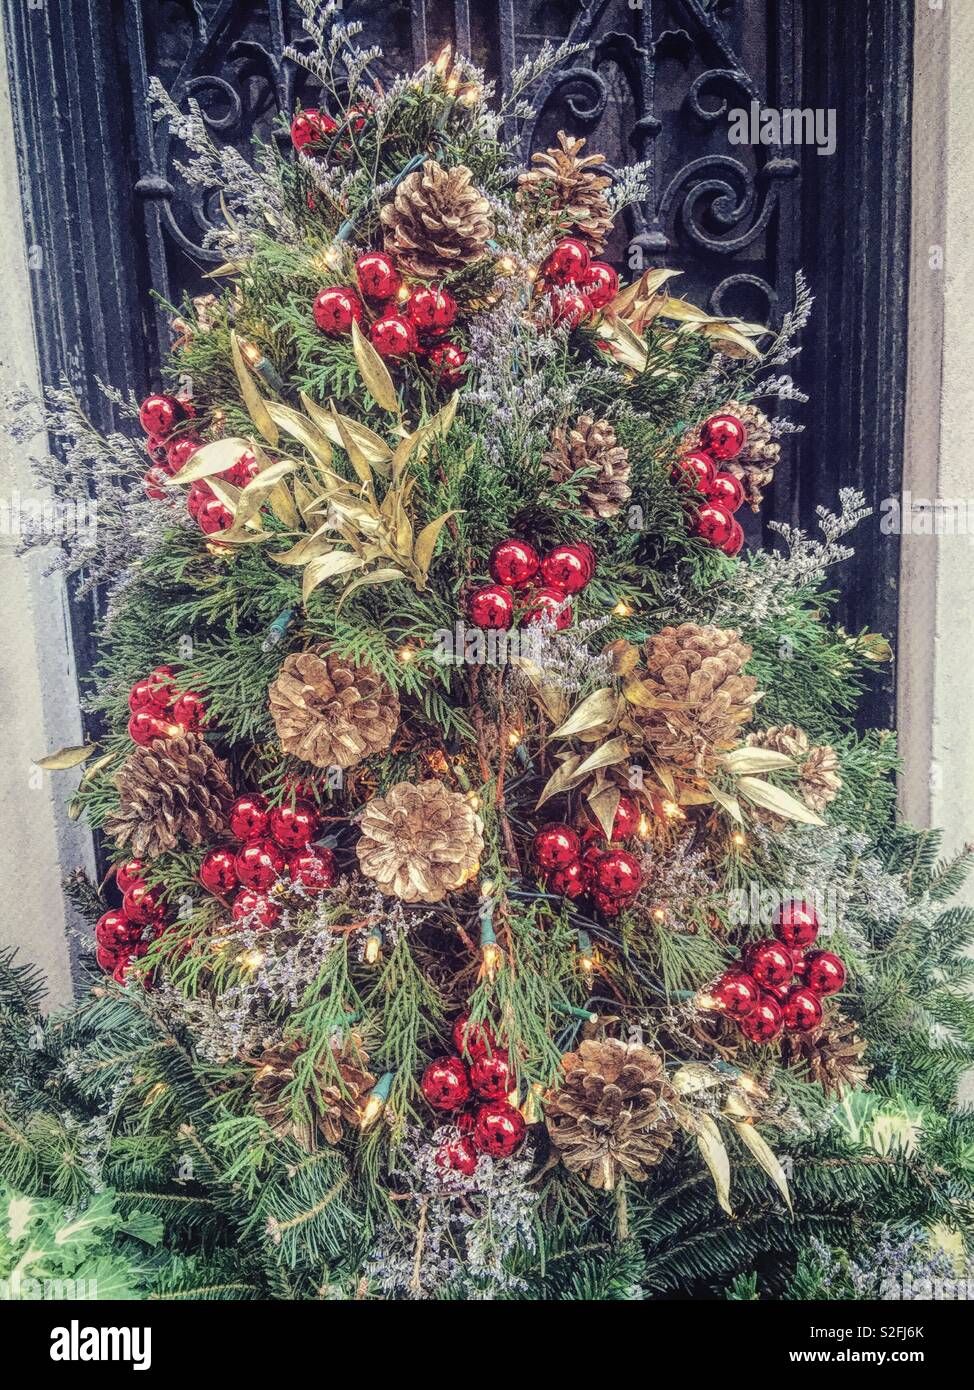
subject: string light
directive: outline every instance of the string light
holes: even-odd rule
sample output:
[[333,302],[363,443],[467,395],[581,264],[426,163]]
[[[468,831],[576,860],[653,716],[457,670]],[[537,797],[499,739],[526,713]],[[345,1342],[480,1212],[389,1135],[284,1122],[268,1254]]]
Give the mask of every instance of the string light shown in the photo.
[[411,663],[415,658],[416,654],[416,649],[410,645],[407,644],[398,649],[396,656],[400,664],[407,665]]
[[242,969],[253,972],[261,968],[265,961],[265,957],[264,953],[254,947],[241,953],[236,960]]
[[527,1125],[531,1125],[539,1123],[542,1117],[542,1109],[541,1102],[543,1094],[542,1084],[534,1081],[529,1087],[527,1095],[523,1104],[520,1108],[521,1115]]
[[495,268],[498,274],[506,277],[513,275],[516,269],[516,264],[513,258],[509,255],[504,254],[500,257],[495,264]]
[[482,803],[480,795],[474,791],[470,791],[465,794],[465,800],[474,812],[478,812],[481,808]]
[[624,600],[619,600],[612,609],[613,614],[621,618],[631,617],[634,611],[630,604]]
[[650,821],[644,812],[640,817],[637,830],[638,837],[642,839],[647,839],[650,834]]
[[[495,903],[491,894],[482,890],[481,898],[480,919],[481,973],[492,983],[503,963],[504,955],[497,941],[492,922]],[[494,885],[490,883],[491,891]]]
[[382,933],[378,928],[374,928],[369,933],[366,940],[364,954],[365,962],[370,965],[376,964],[380,957],[382,944]]
[[325,268],[329,270],[335,270],[342,264],[342,252],[339,246],[332,244],[321,254],[320,259]]
[[744,848],[747,844],[747,837],[742,831],[738,830],[733,832],[731,836],[731,840],[734,846],[738,848]]
[[522,738],[522,734],[520,730],[511,730],[507,736],[507,740],[510,747],[515,748],[521,743]]
[[651,911],[651,916],[654,922],[661,925],[666,921],[666,911],[658,906]]
[[588,933],[583,929],[579,929],[577,936],[578,949],[577,962],[579,969],[584,976],[591,976],[596,971],[597,957]]
[[674,802],[670,800],[663,800],[662,805],[663,813],[668,819],[685,820],[686,816],[682,809]]
[[388,1072],[383,1075],[367,1097],[361,1112],[360,1127],[363,1132],[372,1126],[382,1113],[388,1099],[395,1073]]

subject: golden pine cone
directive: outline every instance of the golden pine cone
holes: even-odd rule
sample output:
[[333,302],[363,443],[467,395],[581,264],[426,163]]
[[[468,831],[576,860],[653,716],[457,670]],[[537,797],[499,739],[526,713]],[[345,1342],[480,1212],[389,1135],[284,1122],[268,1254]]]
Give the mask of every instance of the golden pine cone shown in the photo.
[[570,481],[582,469],[590,470],[590,475],[579,480],[581,487],[581,513],[588,517],[607,518],[618,514],[631,495],[628,480],[630,472],[628,450],[617,442],[615,431],[609,421],[584,414],[578,418],[571,428],[556,427],[553,431],[550,448],[542,458],[554,482]]
[[805,1067],[811,1079],[818,1082],[826,1094],[841,1098],[847,1089],[862,1088],[868,1079],[870,1069],[862,1060],[869,1043],[858,1037],[858,1025],[847,1016],[837,1011],[816,1029],[803,1033],[787,1033],[783,1036],[781,1056],[784,1066]]
[[292,1139],[308,1152],[315,1150],[319,1133],[328,1144],[338,1144],[345,1125],[354,1126],[359,1122],[361,1101],[376,1083],[368,1068],[369,1062],[359,1040],[353,1037],[341,1048],[333,1047],[333,1060],[341,1078],[340,1083],[323,1059],[316,1065],[313,1084],[303,1098],[303,1106],[293,1103],[300,1098],[286,1094],[295,1081],[297,1061],[304,1049],[302,1044],[291,1040],[266,1048],[259,1058],[250,1060],[256,1069],[252,1078],[255,1112],[265,1120],[279,1139]]
[[385,681],[365,663],[357,663],[321,648],[292,653],[285,660],[269,691],[269,705],[283,751],[318,766],[348,768],[388,747],[399,722],[400,707],[397,696]]
[[375,797],[365,807],[360,821],[361,835],[356,848],[362,874],[376,881],[382,892],[409,902],[436,903],[468,882],[477,872],[484,845],[482,821],[462,794],[454,792],[434,778],[417,784],[402,782],[393,787],[384,797]]
[[548,1093],[545,1103],[545,1122],[552,1144],[569,1170],[582,1176],[594,1189],[613,1190],[622,1175],[637,1181],[645,1180],[671,1144],[677,1126],[672,1106],[675,1096],[666,1079],[662,1056],[643,1045],[610,1038],[586,1040],[562,1058],[564,1077],[560,1087]]
[[[776,726],[748,735],[745,741],[748,746],[773,750],[794,759],[798,772],[797,793],[811,810],[820,813],[834,800],[842,786],[838,755],[831,745],[811,746],[808,735],[797,725]],[[760,812],[758,817],[770,823],[785,824],[783,820],[769,812]]]
[[641,703],[633,707],[632,717],[652,758],[679,774],[706,781],[715,771],[718,755],[740,744],[740,726],[751,719],[757,681],[741,673],[753,651],[736,631],[688,623],[664,628],[645,642],[646,672],[641,685],[650,702],[649,707]]
[[229,808],[235,796],[224,763],[199,734],[186,733],[174,738],[154,740],[149,746],[134,748],[114,780],[119,794],[119,809],[105,820],[105,832],[120,846],[128,846],[134,857],[151,859],[180,845],[197,846],[210,843],[225,833]]
[[484,254],[487,240],[494,234],[489,203],[472,183],[472,171],[464,165],[446,169],[434,160],[427,160],[421,168],[408,175],[396,190],[393,201],[383,207],[380,214],[386,251],[394,255],[403,268],[421,278],[432,280],[475,261]]
[[600,254],[612,230],[613,220],[605,192],[613,180],[603,172],[606,156],[596,153],[583,156],[581,152],[586,143],[585,139],[568,136],[563,130],[557,134],[557,146],[532,155],[532,168],[519,174],[518,191],[522,201],[537,194],[547,199],[554,210],[564,213],[573,234],[585,242],[594,256]]
[[746,443],[740,454],[721,466],[740,479],[747,503],[757,513],[763,500],[764,491],[772,482],[775,468],[780,460],[781,446],[772,433],[771,421],[758,407],[731,400],[721,411],[735,416],[744,424],[747,434]]

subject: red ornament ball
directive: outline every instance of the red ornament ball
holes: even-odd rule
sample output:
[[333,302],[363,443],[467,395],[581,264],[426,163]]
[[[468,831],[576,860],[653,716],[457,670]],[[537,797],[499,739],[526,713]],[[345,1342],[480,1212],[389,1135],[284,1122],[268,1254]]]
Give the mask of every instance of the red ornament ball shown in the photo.
[[152,463],[164,467],[168,467],[168,448],[167,441],[163,438],[151,435],[145,441],[146,451]]
[[732,459],[740,453],[746,442],[747,436],[745,426],[738,418],[729,414],[719,414],[709,418],[701,428],[700,438],[702,447],[715,459],[722,462]]
[[269,826],[271,836],[281,847],[287,850],[303,849],[317,835],[320,825],[319,817],[314,807],[306,801],[296,800],[293,805],[287,804],[274,808],[270,813]]
[[166,484],[170,476],[168,471],[164,466],[154,465],[147,470],[142,479],[145,495],[152,500],[164,500],[168,491]]
[[815,1028],[822,1022],[823,1010],[820,998],[815,992],[806,986],[797,986],[788,993],[783,1008],[784,1025],[787,1030],[797,1032],[806,1032]]
[[416,331],[411,321],[393,312],[380,318],[373,323],[370,334],[371,342],[382,357],[395,358],[414,353],[418,346]]
[[671,475],[672,482],[686,481],[706,496],[713,483],[716,473],[712,457],[698,449],[680,457]]
[[532,844],[533,858],[540,868],[547,871],[563,868],[580,856],[581,844],[578,834],[567,824],[554,822],[542,826],[534,836]]
[[695,532],[714,547],[721,548],[734,538],[736,522],[734,517],[721,505],[709,502],[700,509],[695,526]]
[[465,378],[466,370],[467,353],[452,343],[443,343],[433,348],[427,356],[437,383],[449,389],[459,386]]
[[337,128],[337,122],[327,113],[314,108],[309,108],[295,115],[291,123],[290,132],[292,143],[295,150],[300,151],[309,145],[323,143]]
[[191,484],[187,496],[187,510],[194,520],[198,520],[200,511],[204,504],[216,496],[207,483],[201,480]]
[[396,296],[401,286],[401,278],[391,257],[384,252],[370,251],[358,257],[355,263],[355,272],[360,291],[369,299],[380,301],[390,300]]
[[803,962],[803,974],[805,985],[819,995],[826,996],[836,993],[842,989],[846,980],[846,971],[843,961],[834,953],[827,951],[810,952]]
[[363,316],[363,308],[356,292],[349,286],[335,286],[321,290],[315,298],[312,308],[313,317],[319,330],[331,336],[340,336],[350,333],[353,322],[361,323]]
[[170,689],[166,686],[154,682],[147,677],[133,684],[128,697],[129,710],[134,714],[142,712],[159,715],[165,714],[169,706]]
[[593,875],[593,887],[599,892],[613,899],[631,899],[640,889],[643,879],[642,871],[639,862],[634,856],[624,849],[611,849],[599,855],[594,864]]
[[586,282],[591,264],[590,252],[584,242],[577,238],[569,237],[559,241],[541,267],[542,277],[547,283],[560,286],[565,286],[573,283],[580,286]]
[[98,966],[107,973],[113,972],[121,956],[126,954],[124,948],[117,950],[100,944],[96,946],[95,957]]
[[163,915],[163,907],[158,894],[143,882],[137,882],[123,896],[122,911],[129,921],[144,926],[160,920]]
[[592,261],[589,267],[582,288],[594,310],[600,310],[610,303],[618,292],[619,282],[617,273],[608,263],[600,261]]
[[244,845],[235,857],[235,865],[238,879],[244,886],[260,890],[266,890],[280,877],[285,867],[285,857],[279,846],[270,839],[265,838],[252,841]]
[[424,1072],[421,1082],[421,1090],[426,1100],[434,1109],[447,1112],[459,1109],[469,1100],[471,1092],[468,1071],[462,1059],[458,1057],[445,1057],[432,1062]]
[[614,842],[630,838],[637,834],[641,818],[641,814],[639,806],[635,799],[622,793],[613,820],[611,837]]
[[201,447],[200,441],[192,436],[182,435],[170,443],[166,452],[166,465],[169,473],[173,475],[178,474],[188,461]]
[[563,866],[550,872],[547,879],[547,886],[551,892],[572,901],[582,896],[588,889],[589,875],[581,859],[576,859]]
[[238,797],[231,806],[229,816],[230,829],[234,837],[245,842],[261,838],[269,832],[269,817],[266,799],[260,793],[249,793]]
[[794,973],[794,964],[791,952],[777,940],[767,939],[753,944],[746,949],[745,960],[748,973],[762,986],[780,986],[790,981]]
[[773,929],[776,937],[790,947],[802,948],[811,944],[816,940],[819,929],[819,919],[813,907],[802,901],[793,899],[781,903],[774,914]]
[[468,1056],[475,1061],[496,1050],[496,1039],[490,1025],[485,1023],[471,1024],[467,1014],[463,1014],[455,1021],[452,1032],[453,1041],[458,1055]]
[[208,852],[203,858],[199,872],[200,881],[208,891],[219,897],[226,897],[238,887],[238,881],[235,863],[235,855],[232,849],[218,848]]
[[473,1062],[469,1072],[470,1083],[477,1096],[486,1101],[495,1101],[503,1099],[512,1091],[514,1085],[509,1062],[507,1055],[501,1052],[494,1052]]
[[139,411],[139,423],[147,435],[163,438],[171,432],[183,417],[183,411],[179,402],[172,396],[161,394],[152,394],[142,401]]
[[196,520],[202,532],[207,535],[212,535],[231,528],[233,524],[233,514],[220,499],[214,496],[202,504],[196,515]]
[[471,594],[468,603],[468,616],[472,625],[481,629],[498,630],[511,628],[514,616],[514,600],[510,591],[503,586],[496,585],[482,587]]
[[537,574],[540,567],[540,559],[534,548],[526,542],[512,537],[501,542],[493,548],[489,560],[489,570],[492,577],[497,583],[513,589],[518,589],[524,586]]
[[473,1136],[473,1142],[478,1150],[494,1158],[510,1157],[522,1144],[526,1131],[525,1122],[519,1111],[505,1101],[482,1106],[478,1111]]
[[566,602],[566,596],[561,590],[551,586],[545,586],[536,590],[529,601],[529,605],[522,618],[522,626],[540,622],[543,619],[552,619],[556,631],[562,631],[569,627],[573,620],[573,610],[571,604]]
[[457,313],[457,302],[448,291],[430,286],[423,286],[412,291],[406,303],[405,312],[420,333],[440,332],[446,330],[454,323]]
[[575,328],[592,313],[592,306],[588,296],[580,291],[568,291],[557,292],[552,297],[552,318],[555,325],[565,324],[571,329]]
[[470,1137],[463,1136],[441,1147],[435,1155],[435,1161],[441,1169],[456,1171],[467,1177],[474,1176],[478,1162],[478,1154]]
[[739,1020],[739,1027],[743,1035],[750,1041],[757,1044],[769,1043],[779,1036],[784,1026],[783,1011],[778,1001],[769,993],[763,993],[751,1012]]
[[141,882],[143,878],[144,865],[142,860],[135,858],[116,866],[115,877],[118,890],[123,894],[137,882]]
[[134,713],[129,720],[127,727],[129,735],[136,744],[145,747],[157,740],[170,738],[181,729],[147,710]]
[[714,1006],[720,1011],[734,1018],[740,1019],[749,1014],[760,1000],[760,989],[753,977],[742,971],[729,971],[721,976],[709,993],[714,1001]]
[[731,517],[732,526],[730,535],[727,540],[718,547],[723,553],[730,557],[737,555],[742,548],[745,540],[743,529],[735,517]]
[[573,544],[562,544],[553,548],[541,561],[541,575],[546,585],[560,589],[565,595],[579,593],[590,580],[594,571],[591,559],[585,551]]
[[234,464],[220,475],[224,480],[241,489],[246,487],[260,472],[260,468],[255,457],[249,450],[245,450],[238,457]]
[[289,872],[292,883],[299,885],[307,892],[314,894],[320,893],[333,886],[338,877],[336,860],[332,851],[326,847],[315,849],[307,847],[291,855],[288,862]]
[[269,928],[274,926],[280,916],[279,909],[265,895],[247,887],[241,890],[235,897],[231,909],[231,915],[236,922],[252,918],[252,924],[259,928]]
[[103,914],[98,920],[95,926],[95,936],[97,944],[115,954],[120,950],[135,944],[141,939],[141,927],[125,915],[123,911],[112,909]]
[[572,543],[576,549],[582,553],[587,562],[590,580],[594,575],[597,565],[597,558],[595,550],[588,542],[579,540]]
[[598,910],[605,916],[611,918],[619,916],[630,904],[630,899],[610,895],[597,888],[590,888],[592,900]]
[[201,696],[195,692],[187,691],[178,696],[173,703],[169,712],[172,720],[182,728],[190,732],[198,732],[204,729],[206,721],[206,707]]
[[722,506],[730,513],[736,512],[744,502],[744,491],[739,479],[730,472],[716,472],[706,490],[706,494],[709,500]]

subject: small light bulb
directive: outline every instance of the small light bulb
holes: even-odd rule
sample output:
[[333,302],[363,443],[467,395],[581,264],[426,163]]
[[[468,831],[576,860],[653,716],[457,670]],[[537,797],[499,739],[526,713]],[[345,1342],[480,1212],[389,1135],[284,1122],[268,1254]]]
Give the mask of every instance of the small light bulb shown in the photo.
[[461,104],[467,107],[472,107],[478,104],[482,97],[482,89],[476,84],[471,84],[464,87],[459,95],[458,100]]
[[363,1131],[368,1129],[378,1118],[384,1107],[384,1101],[374,1094],[370,1094],[361,1112],[360,1126]]
[[321,258],[325,266],[330,269],[337,269],[342,261],[342,254],[339,248],[333,244],[324,251]]
[[406,644],[397,651],[397,660],[402,664],[409,664],[415,659],[415,649]]
[[507,739],[508,743],[512,748],[516,747],[520,744],[522,737],[521,731],[513,730],[508,733]]
[[622,618],[631,616],[634,610],[626,601],[621,600],[613,607],[612,611],[615,615]]
[[670,800],[664,800],[662,803],[662,808],[666,817],[670,819],[686,819],[685,814],[679,806],[674,802]]
[[482,955],[483,969],[489,980],[493,981],[503,962],[503,952],[496,942],[486,942],[482,949]]
[[239,965],[244,969],[250,971],[256,971],[264,964],[265,958],[264,953],[255,948],[251,948],[240,955],[237,959]]
[[666,918],[666,912],[661,908],[657,907],[652,910],[651,915],[652,918],[656,923],[661,924],[665,922]]
[[475,792],[471,791],[464,796],[467,803],[473,811],[478,812],[481,808],[481,797]]
[[731,838],[733,844],[738,848],[742,848],[746,846],[747,842],[747,837],[743,832],[738,830],[732,833]]
[[251,367],[256,367],[260,362],[263,355],[256,345],[248,341],[243,341],[240,345],[242,355]]
[[382,938],[380,931],[375,930],[370,932],[366,940],[364,955],[365,962],[370,965],[374,965],[378,960],[381,954]]
[[638,836],[643,839],[648,838],[650,831],[650,823],[648,818],[645,814],[641,814],[637,831]]
[[459,85],[459,79],[455,74],[451,74],[447,79],[444,85],[447,92],[452,95],[457,92]]
[[504,276],[510,276],[514,274],[517,265],[511,256],[505,254],[498,259],[495,265],[497,273]]

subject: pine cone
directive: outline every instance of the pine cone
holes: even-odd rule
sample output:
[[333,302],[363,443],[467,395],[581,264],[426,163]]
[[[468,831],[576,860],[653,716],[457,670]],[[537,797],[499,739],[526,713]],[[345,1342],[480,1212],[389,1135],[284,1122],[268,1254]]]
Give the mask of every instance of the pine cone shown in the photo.
[[333,1048],[333,1058],[342,1079],[341,1085],[323,1059],[315,1068],[314,1084],[303,1097],[306,1114],[292,1104],[295,1097],[285,1094],[295,1079],[295,1065],[304,1048],[300,1042],[288,1041],[266,1048],[259,1058],[250,1061],[257,1068],[251,1080],[256,1097],[254,1109],[270,1126],[279,1139],[291,1138],[309,1153],[315,1150],[319,1133],[330,1144],[337,1144],[342,1137],[344,1125],[355,1126],[359,1119],[361,1101],[374,1085],[376,1078],[368,1070],[368,1058],[357,1038],[351,1038],[343,1049]]
[[686,623],[676,627],[666,627],[645,642],[646,673],[641,684],[651,703],[648,708],[641,703],[633,707],[632,717],[651,756],[676,774],[706,781],[714,774],[718,755],[740,743],[740,726],[751,718],[757,681],[740,673],[751,656],[751,647],[740,639],[737,631]]
[[472,171],[464,165],[445,170],[434,160],[427,160],[423,166],[406,177],[396,190],[394,200],[382,208],[380,215],[385,237],[385,249],[395,257],[402,267],[420,278],[434,279],[479,259],[484,254],[486,242],[494,234],[489,203],[472,183]]
[[134,857],[150,859],[176,848],[181,841],[190,846],[208,844],[222,835],[227,827],[227,815],[234,796],[225,765],[200,735],[187,733],[174,738],[157,740],[145,747],[135,747],[114,780],[121,800],[118,811],[107,818],[104,831],[120,846],[128,846]]
[[[842,786],[838,754],[830,745],[810,746],[808,735],[797,725],[776,726],[748,735],[745,741],[748,746],[773,750],[793,758],[798,769],[798,793],[807,806],[819,814],[834,800]],[[786,824],[783,820],[769,812],[760,812],[760,818],[771,824]]]
[[588,517],[607,518],[618,514],[631,495],[628,483],[630,467],[627,449],[618,444],[614,430],[609,421],[586,414],[579,417],[571,428],[555,427],[550,448],[542,458],[555,482],[571,480],[582,469],[597,471],[581,480],[581,513]]
[[577,1051],[561,1058],[565,1074],[562,1086],[546,1096],[545,1121],[551,1141],[569,1170],[581,1175],[591,1186],[611,1191],[623,1175],[642,1182],[671,1145],[676,1125],[672,1107],[674,1095],[667,1081],[661,1056],[643,1045],[612,1039],[582,1041]]
[[554,210],[562,212],[570,223],[572,233],[586,243],[594,256],[600,254],[612,230],[613,220],[605,192],[613,180],[602,171],[605,163],[604,154],[581,155],[586,140],[569,136],[562,131],[557,134],[558,146],[532,155],[532,169],[521,172],[518,182],[519,197],[523,200],[538,194],[547,199]]
[[770,419],[756,406],[731,400],[721,412],[733,414],[745,425],[747,436],[745,446],[739,455],[722,466],[740,480],[748,503],[753,512],[757,512],[763,500],[764,489],[772,482],[775,468],[780,460],[781,446],[773,436]]
[[477,871],[484,845],[482,822],[463,795],[452,791],[435,778],[416,784],[401,781],[383,797],[375,797],[365,806],[360,823],[362,833],[356,847],[362,873],[377,882],[382,892],[409,902],[437,902],[466,883]]
[[318,766],[348,768],[388,747],[399,722],[399,703],[396,694],[368,665],[348,660],[333,652],[309,650],[288,655],[269,691],[270,708],[283,751]]
[[811,1079],[818,1082],[826,1094],[841,1098],[847,1089],[857,1089],[865,1085],[869,1075],[869,1068],[861,1061],[869,1043],[858,1037],[858,1026],[852,1019],[837,1011],[818,1028],[806,1033],[786,1033],[783,1038],[781,1054],[783,1065],[806,1068]]

